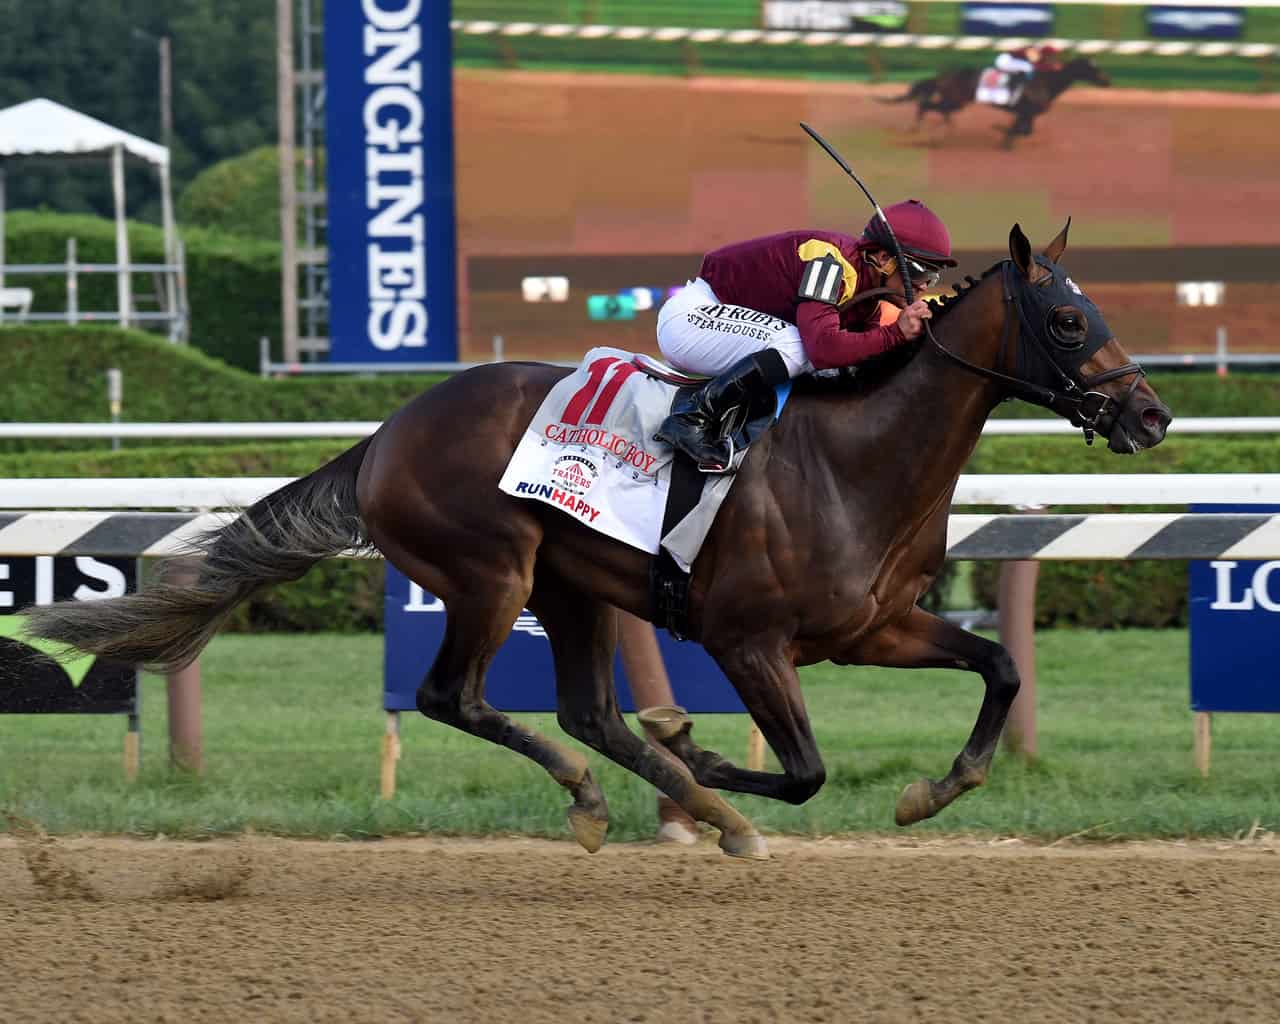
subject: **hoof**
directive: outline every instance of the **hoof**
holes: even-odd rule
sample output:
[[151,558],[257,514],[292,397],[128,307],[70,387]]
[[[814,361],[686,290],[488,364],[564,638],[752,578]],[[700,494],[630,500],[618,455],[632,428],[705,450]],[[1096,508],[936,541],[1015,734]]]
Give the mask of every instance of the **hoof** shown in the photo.
[[928,779],[920,779],[904,788],[897,802],[895,812],[895,821],[897,825],[904,826],[912,824],[930,817],[935,813],[931,785]]
[[608,828],[608,819],[594,816],[585,808],[574,805],[568,809],[567,816],[570,827],[578,843],[589,853],[596,853],[603,844]]
[[665,742],[691,729],[692,721],[684,708],[673,705],[661,705],[643,709],[638,712],[637,717],[645,732],[659,742]]
[[737,833],[723,832],[718,843],[724,853],[732,857],[754,860],[768,860],[770,857],[765,840],[760,834],[753,831]]

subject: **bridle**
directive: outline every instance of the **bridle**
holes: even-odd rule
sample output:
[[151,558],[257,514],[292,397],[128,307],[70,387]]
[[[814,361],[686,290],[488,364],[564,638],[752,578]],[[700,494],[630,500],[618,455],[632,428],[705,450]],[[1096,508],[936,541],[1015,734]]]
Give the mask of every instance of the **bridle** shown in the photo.
[[[928,322],[924,320],[924,333],[935,349],[948,360],[967,371],[1000,384],[1007,394],[1052,411],[1082,430],[1087,444],[1092,444],[1096,433],[1107,434],[1126,409],[1140,382],[1147,374],[1139,364],[1132,362],[1078,379],[1059,365],[1043,334],[1053,335],[1052,319],[1057,307],[1049,307],[1043,331],[1035,329],[1011,284],[1016,268],[1012,260],[1004,260],[1001,264],[1004,313],[998,364],[1006,366],[1006,355],[1012,338],[1019,354],[1025,349],[1028,335],[1034,347],[1058,377],[1060,387],[1043,385],[1019,376],[1014,376],[972,363],[946,348],[934,335]],[[1096,389],[1099,384],[1133,374],[1133,379],[1120,401]],[[1067,346],[1059,343],[1059,349],[1068,350]]]
[[[1015,352],[1022,353],[1029,335],[1035,348],[1059,378],[1060,388],[1039,384],[1020,376],[1014,376],[972,363],[946,348],[935,336],[928,321],[924,321],[924,333],[930,343],[944,357],[967,371],[998,383],[1010,398],[1017,398],[1052,411],[1082,430],[1087,444],[1091,445],[1097,433],[1107,434],[1116,420],[1122,415],[1146,372],[1139,364],[1132,362],[1078,380],[1060,366],[1043,334],[1054,335],[1053,315],[1058,307],[1049,307],[1042,335],[1031,322],[1011,285],[1017,269],[1011,259],[1001,262],[1004,313],[997,365],[1006,365],[1011,342],[1017,346]],[[839,305],[839,311],[872,298],[885,298],[897,304],[907,302],[904,292],[896,288],[878,287],[859,292]],[[1130,386],[1119,400],[1094,389],[1102,383],[1133,374]],[[1064,351],[1081,347],[1058,342],[1057,347]]]

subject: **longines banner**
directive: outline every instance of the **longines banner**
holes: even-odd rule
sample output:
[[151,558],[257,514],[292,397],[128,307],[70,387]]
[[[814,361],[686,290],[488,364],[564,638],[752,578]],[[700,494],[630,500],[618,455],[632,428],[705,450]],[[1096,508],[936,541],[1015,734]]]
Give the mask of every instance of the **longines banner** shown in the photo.
[[765,0],[762,7],[763,26],[768,29],[797,29],[815,31],[899,31],[906,26],[908,11],[907,4],[893,0]]
[[1238,39],[1243,35],[1245,16],[1245,7],[1203,6],[1153,5],[1145,9],[1148,32],[1152,37],[1171,38],[1197,38]]
[[52,557],[0,557],[0,713],[99,713],[132,714],[137,711],[137,671],[95,659],[93,655],[65,657],[53,645],[39,643],[33,648],[20,641],[21,610],[32,604],[48,604],[55,600],[92,600],[122,595],[136,588],[136,560],[130,558]]
[[[386,571],[385,606],[384,709],[390,711],[416,710],[415,694],[445,637],[445,605],[389,565]],[[547,635],[536,618],[526,610],[518,617],[509,636],[491,662],[486,679],[486,701],[504,711],[555,711],[556,707],[554,667]],[[709,654],[697,643],[676,641],[664,631],[658,631],[659,646],[670,677],[677,702],[692,712],[745,712],[741,700]],[[619,704],[623,711],[635,710],[619,657],[614,668]]]
[[1044,37],[1052,33],[1054,21],[1054,10],[1052,5],[1047,3],[995,3],[967,2],[962,5],[962,31],[967,35]]
[[452,103],[450,5],[440,0],[325,0],[326,122],[331,362],[450,361],[457,360],[456,247]]
[[[1254,561],[1226,559],[1190,562],[1189,612],[1191,657],[1191,706],[1194,711],[1280,712],[1280,560]],[[1280,506],[1240,505],[1192,505],[1192,512],[1280,512]]]

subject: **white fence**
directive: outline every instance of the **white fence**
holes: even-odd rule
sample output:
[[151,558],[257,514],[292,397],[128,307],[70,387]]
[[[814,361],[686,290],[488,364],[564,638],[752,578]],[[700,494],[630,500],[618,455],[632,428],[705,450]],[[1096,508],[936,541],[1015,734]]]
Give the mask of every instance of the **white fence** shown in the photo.
[[[238,439],[363,438],[373,433],[383,424],[379,421],[249,422],[223,422],[88,423],[44,422],[0,423],[0,439]],[[1203,417],[1174,420],[1169,436],[1197,434],[1280,434],[1280,417]],[[983,436],[1074,435],[1080,431],[1065,420],[1055,419],[991,420],[984,425]]]

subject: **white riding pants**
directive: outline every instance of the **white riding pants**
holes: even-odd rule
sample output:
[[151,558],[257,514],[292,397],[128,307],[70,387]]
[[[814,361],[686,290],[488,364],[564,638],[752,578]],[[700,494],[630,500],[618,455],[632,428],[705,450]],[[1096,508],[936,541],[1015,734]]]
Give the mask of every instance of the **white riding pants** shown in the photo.
[[1013,73],[1023,73],[1029,75],[1034,71],[1034,66],[1027,60],[1015,57],[1006,53],[1002,53],[995,59],[995,66],[1001,71]]
[[792,378],[813,370],[795,324],[745,307],[720,303],[706,280],[697,277],[664,303],[658,314],[657,341],[663,356],[676,368],[686,372],[716,376],[747,356],[767,348],[779,351]]

